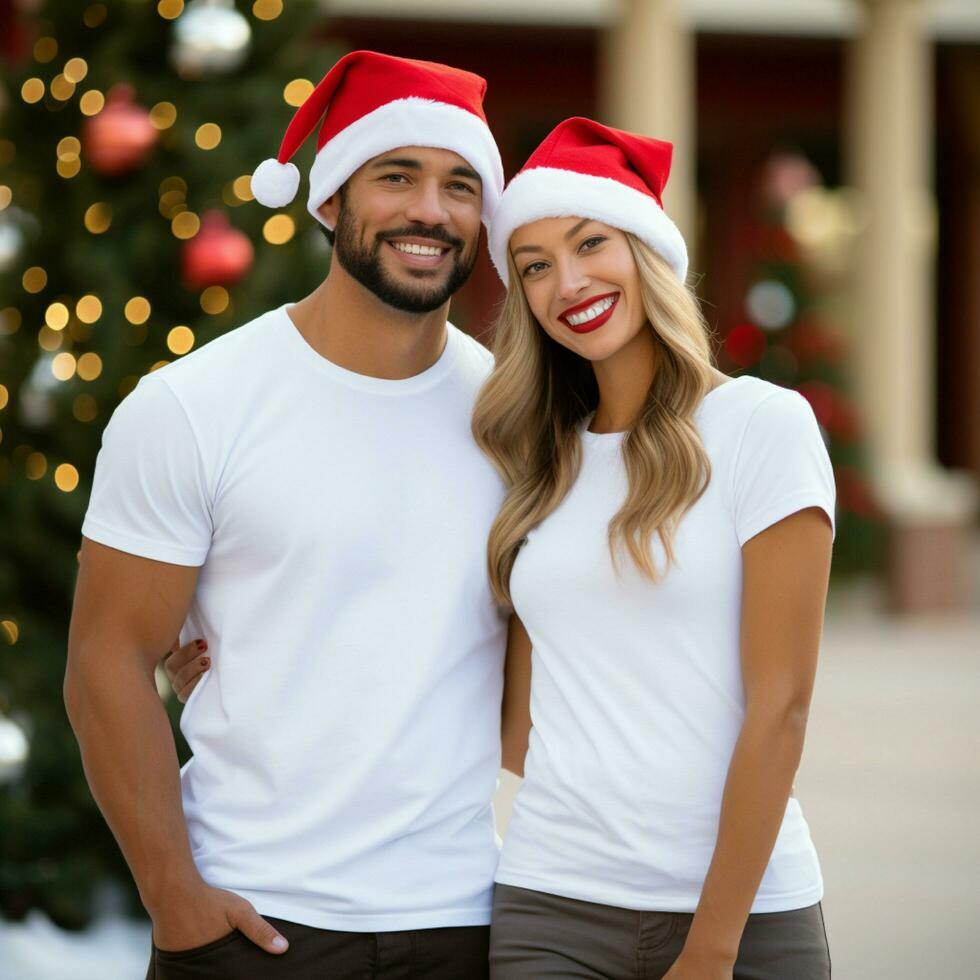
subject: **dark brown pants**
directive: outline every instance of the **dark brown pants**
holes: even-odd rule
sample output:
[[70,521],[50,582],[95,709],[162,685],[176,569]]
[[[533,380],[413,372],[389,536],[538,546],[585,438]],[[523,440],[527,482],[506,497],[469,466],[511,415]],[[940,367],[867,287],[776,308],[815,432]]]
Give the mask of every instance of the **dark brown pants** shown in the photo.
[[[693,918],[693,914],[634,911],[560,897],[500,884],[496,885],[490,945],[490,975],[493,980],[659,980],[679,956]],[[817,904],[800,910],[749,915],[734,970],[734,980],[829,980],[831,967],[821,907]]]
[[146,980],[183,980],[191,978],[207,978],[211,980],[472,980],[486,980],[488,973],[489,926],[458,927],[382,933],[358,933],[322,930],[267,917],[289,941],[289,951],[280,955],[267,954],[237,931],[212,943],[188,951],[170,952],[153,949]]

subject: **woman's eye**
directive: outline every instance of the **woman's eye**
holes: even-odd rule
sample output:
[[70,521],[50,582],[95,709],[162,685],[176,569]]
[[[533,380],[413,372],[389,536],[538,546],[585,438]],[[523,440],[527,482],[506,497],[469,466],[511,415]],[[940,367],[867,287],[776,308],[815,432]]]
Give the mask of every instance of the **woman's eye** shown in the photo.
[[537,273],[546,267],[546,263],[542,262],[535,262],[530,264],[523,270],[523,274],[525,277]]
[[581,246],[581,250],[590,250],[606,240],[605,236],[592,236],[584,241]]

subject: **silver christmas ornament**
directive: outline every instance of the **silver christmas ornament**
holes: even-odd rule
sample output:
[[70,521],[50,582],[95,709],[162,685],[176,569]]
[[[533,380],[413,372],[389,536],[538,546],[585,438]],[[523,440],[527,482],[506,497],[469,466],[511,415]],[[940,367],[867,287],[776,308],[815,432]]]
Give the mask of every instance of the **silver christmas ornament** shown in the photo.
[[174,40],[171,50],[171,59],[181,77],[191,78],[209,74],[227,73],[239,67],[248,55],[251,42],[251,28],[246,18],[234,8],[232,0],[192,0],[174,23]]

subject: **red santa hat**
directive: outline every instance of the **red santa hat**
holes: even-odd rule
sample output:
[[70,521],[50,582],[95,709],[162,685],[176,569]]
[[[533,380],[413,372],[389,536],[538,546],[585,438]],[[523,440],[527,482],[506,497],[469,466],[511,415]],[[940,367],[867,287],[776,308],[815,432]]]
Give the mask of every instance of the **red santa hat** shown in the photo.
[[510,237],[518,227],[548,217],[588,217],[637,236],[664,258],[682,282],[686,279],[688,261],[686,245],[676,225],[664,212],[661,196],[668,177],[673,147],[670,143],[617,130],[585,118],[577,117],[564,120],[548,135],[505,189],[492,220],[489,237],[491,257],[506,286],[508,281],[507,258]]
[[257,201],[269,207],[281,207],[293,201],[299,184],[299,171],[290,159],[321,121],[317,143],[317,153],[310,174],[309,211],[321,224],[331,227],[316,210],[364,163],[378,155],[405,145],[449,149],[464,158],[481,177],[484,223],[493,212],[503,186],[503,172],[499,152],[487,124],[482,105],[487,83],[478,75],[444,65],[390,56],[369,51],[354,51],[339,60],[297,110],[286,131],[277,159],[265,160],[251,176],[251,189]]

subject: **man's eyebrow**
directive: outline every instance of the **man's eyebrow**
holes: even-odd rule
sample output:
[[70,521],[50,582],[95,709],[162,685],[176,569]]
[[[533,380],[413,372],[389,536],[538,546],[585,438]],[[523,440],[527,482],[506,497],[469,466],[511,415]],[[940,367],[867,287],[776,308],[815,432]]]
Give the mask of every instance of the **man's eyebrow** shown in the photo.
[[372,163],[372,169],[376,169],[389,166],[394,166],[420,170],[422,169],[421,164],[418,160],[411,158],[391,157],[387,157]]
[[[584,218],[562,236],[566,239],[571,238],[579,232],[583,227],[594,219],[588,218]],[[511,254],[515,257],[522,252],[540,252],[544,250],[538,245],[526,245],[514,249]]]
[[452,168],[449,173],[455,176],[459,176],[474,180],[482,183],[479,174],[469,167],[460,165]]

